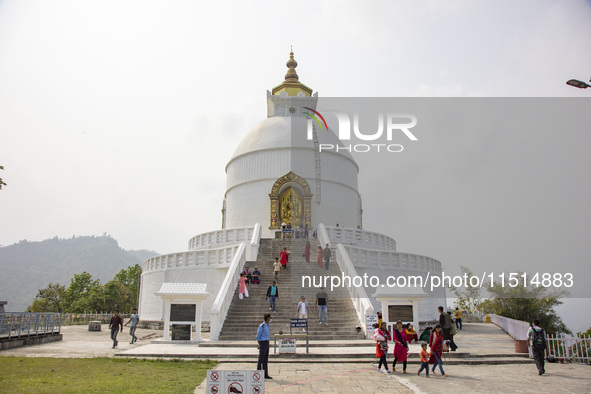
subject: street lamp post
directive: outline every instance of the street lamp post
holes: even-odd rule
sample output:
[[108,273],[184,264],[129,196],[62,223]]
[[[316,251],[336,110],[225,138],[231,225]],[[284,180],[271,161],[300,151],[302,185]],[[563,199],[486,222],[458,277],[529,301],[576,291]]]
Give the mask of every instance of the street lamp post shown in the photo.
[[591,87],[588,83],[579,80],[573,79],[571,79],[565,83],[568,85],[582,89],[587,89],[585,88]]

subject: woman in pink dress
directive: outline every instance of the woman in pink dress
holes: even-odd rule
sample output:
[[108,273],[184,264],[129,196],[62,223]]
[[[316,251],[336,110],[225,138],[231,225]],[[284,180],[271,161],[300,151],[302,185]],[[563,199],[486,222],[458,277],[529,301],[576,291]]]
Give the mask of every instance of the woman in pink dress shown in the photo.
[[310,243],[309,240],[306,244],[304,252],[305,259],[307,263],[310,263]]
[[317,257],[317,262],[320,268],[321,267],[322,269],[323,265],[323,250],[321,246],[319,244],[318,248]]
[[243,300],[242,299],[244,298],[244,294],[247,298],[249,297],[248,292],[247,285],[246,287],[247,280],[247,276],[246,278],[245,274],[240,274],[239,283],[239,299]]
[[279,259],[282,266],[285,270],[288,260],[288,253],[286,250],[286,248],[282,248],[284,249],[280,252],[280,256]]
[[393,367],[392,371],[395,372],[395,367],[397,362],[399,361],[403,363],[403,374],[407,374],[406,370],[407,366],[408,343],[407,337],[405,331],[403,327],[402,321],[397,321],[397,327],[393,331],[392,335],[392,339],[395,343],[394,350],[394,354]]

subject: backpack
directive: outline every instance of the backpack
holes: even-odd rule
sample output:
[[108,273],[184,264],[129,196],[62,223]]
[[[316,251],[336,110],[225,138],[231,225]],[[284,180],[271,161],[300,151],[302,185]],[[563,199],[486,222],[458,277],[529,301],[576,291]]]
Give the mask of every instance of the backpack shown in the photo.
[[533,329],[533,339],[532,344],[533,342],[533,347],[537,349],[545,349],[546,347],[546,341],[544,336],[544,332],[542,329],[538,330]]

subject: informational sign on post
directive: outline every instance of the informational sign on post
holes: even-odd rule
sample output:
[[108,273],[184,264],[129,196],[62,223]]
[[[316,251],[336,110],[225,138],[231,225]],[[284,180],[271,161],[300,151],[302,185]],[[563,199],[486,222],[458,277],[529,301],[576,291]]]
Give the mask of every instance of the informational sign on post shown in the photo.
[[373,325],[376,323],[378,323],[378,318],[377,314],[369,314],[367,315],[366,316],[366,327],[368,335],[373,334],[374,329]]
[[279,343],[279,353],[296,353],[296,339],[292,338],[282,338]]
[[290,328],[307,328],[308,326],[308,320],[306,319],[290,319]]
[[207,370],[207,394],[237,393],[246,394],[258,394],[264,392],[264,371],[260,370],[237,371],[233,370],[228,371],[216,370]]

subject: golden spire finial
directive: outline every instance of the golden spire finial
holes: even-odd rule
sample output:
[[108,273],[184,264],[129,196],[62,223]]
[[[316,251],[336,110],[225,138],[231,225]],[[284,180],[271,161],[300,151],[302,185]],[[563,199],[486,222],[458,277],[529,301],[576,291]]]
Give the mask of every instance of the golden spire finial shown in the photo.
[[289,69],[286,75],[285,76],[285,81],[288,82],[298,82],[299,78],[295,70],[298,64],[295,60],[294,58],[294,54],[292,49],[290,45],[291,52],[290,53],[290,58],[287,62],[286,65]]
[[298,96],[302,94],[308,97],[312,95],[312,89],[306,86],[299,81],[299,77],[295,70],[298,65],[294,58],[293,48],[290,44],[290,58],[285,65],[289,68],[285,76],[285,80],[281,84],[277,86],[272,89],[272,94],[277,95],[286,94],[290,96]]

